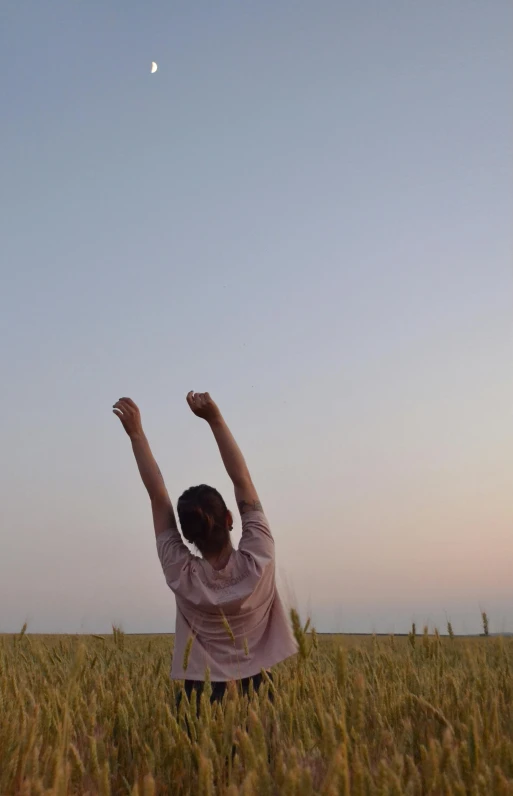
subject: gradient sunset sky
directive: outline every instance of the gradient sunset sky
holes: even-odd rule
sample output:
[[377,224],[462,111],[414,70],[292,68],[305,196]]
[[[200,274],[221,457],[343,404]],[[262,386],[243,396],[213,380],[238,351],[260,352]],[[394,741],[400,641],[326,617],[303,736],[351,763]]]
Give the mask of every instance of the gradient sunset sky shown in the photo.
[[0,429],[0,632],[17,631],[26,620],[33,632],[105,632],[116,622],[130,633],[174,630],[174,599],[159,570],[148,499],[137,474],[129,443],[110,407],[125,394],[140,403],[146,430],[174,500],[190,484],[212,482],[235,505],[210,429],[185,406],[187,390],[211,390],[243,449],[275,534],[282,594],[322,631],[405,632],[413,621],[445,629],[446,614],[457,632],[478,632],[481,608],[489,613],[492,631],[513,630],[513,279],[512,256],[513,71],[511,61],[513,7],[509,0],[386,0],[192,0],[188,2],[117,0],[2,0],[0,11],[1,124],[0,129],[0,355],[2,366]]

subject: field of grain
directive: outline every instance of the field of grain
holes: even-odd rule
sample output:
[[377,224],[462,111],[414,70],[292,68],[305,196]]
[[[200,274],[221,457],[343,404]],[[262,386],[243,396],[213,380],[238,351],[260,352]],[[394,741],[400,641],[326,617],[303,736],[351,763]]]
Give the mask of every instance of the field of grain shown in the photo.
[[233,693],[219,707],[202,700],[199,718],[183,701],[178,711],[175,705],[179,685],[168,680],[172,636],[126,636],[117,631],[107,636],[0,636],[0,794],[160,794],[298,796],[348,794],[358,795],[513,794],[513,639],[491,638],[461,639],[426,634],[407,637],[320,637],[300,632],[300,652],[297,659],[276,668],[273,702],[262,695],[245,701]]

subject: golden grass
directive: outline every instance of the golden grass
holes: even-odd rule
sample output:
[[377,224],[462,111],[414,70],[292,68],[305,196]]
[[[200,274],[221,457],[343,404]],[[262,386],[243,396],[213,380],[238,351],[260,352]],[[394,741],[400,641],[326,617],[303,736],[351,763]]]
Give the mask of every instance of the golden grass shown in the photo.
[[161,794],[205,796],[314,796],[321,795],[386,796],[440,794],[513,795],[513,639],[492,638],[464,639],[425,634],[412,638],[363,638],[305,635],[296,617],[294,630],[302,636],[300,657],[276,668],[274,702],[254,696],[249,703],[232,692],[221,707],[202,701],[199,719],[183,700],[178,711],[174,705],[179,685],[168,680],[172,637],[126,636],[118,630],[108,636],[0,636],[0,794]]

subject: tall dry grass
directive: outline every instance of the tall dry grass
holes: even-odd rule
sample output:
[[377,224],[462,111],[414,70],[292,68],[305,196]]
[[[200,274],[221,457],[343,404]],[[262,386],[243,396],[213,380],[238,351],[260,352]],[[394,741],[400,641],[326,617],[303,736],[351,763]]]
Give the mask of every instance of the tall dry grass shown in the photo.
[[412,631],[409,637],[353,639],[305,635],[298,618],[293,619],[300,643],[299,658],[276,668],[273,702],[263,695],[244,700],[232,692],[221,707],[202,700],[199,715],[183,701],[175,708],[179,685],[168,680],[171,637],[127,637],[117,630],[110,637],[33,637],[24,633],[0,637],[0,794],[177,794],[240,796],[388,795],[456,794],[513,795],[513,639],[487,638],[466,640]]

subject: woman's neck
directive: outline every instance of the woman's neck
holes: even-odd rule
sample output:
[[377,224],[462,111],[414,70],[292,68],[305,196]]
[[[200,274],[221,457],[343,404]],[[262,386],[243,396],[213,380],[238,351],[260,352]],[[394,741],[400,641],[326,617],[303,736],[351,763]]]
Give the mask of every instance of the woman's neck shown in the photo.
[[227,545],[223,549],[220,553],[210,556],[204,556],[208,562],[214,570],[222,570],[227,564],[231,556],[233,549],[233,547],[230,540]]

